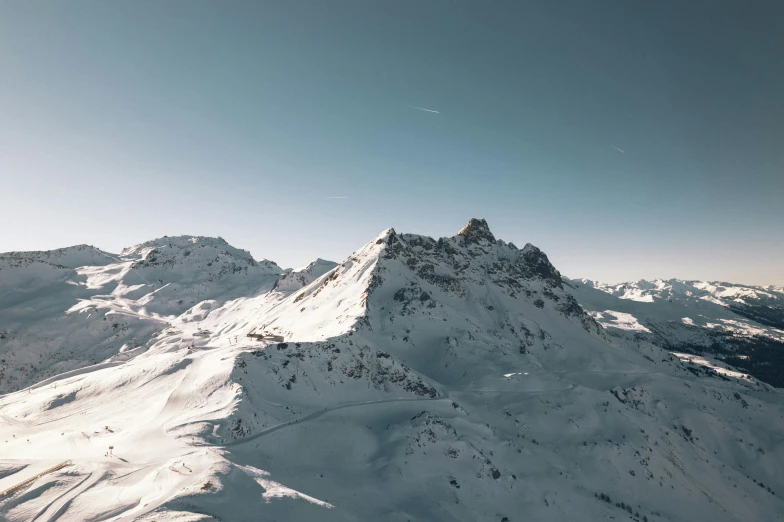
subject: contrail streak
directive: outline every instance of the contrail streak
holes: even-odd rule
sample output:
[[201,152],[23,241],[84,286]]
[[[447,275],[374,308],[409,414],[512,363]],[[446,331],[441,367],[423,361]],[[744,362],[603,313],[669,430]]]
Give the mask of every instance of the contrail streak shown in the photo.
[[425,108],[414,106],[411,107],[414,108],[418,110],[433,113],[440,114],[440,112],[436,110],[433,110]]
[[625,155],[625,151],[613,145],[612,146],[613,148],[621,153],[624,153]]

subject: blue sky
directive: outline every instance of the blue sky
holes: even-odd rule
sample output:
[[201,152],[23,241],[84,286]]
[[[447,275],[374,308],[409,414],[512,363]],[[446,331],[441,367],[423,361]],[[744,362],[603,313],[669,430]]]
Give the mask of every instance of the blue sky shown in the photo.
[[784,9],[780,2],[628,2],[624,1],[496,2],[336,2],[273,2],[6,2],[0,17],[0,250],[47,249],[85,242],[111,251],[159,236],[185,234],[221,236],[234,245],[285,266],[300,266],[317,257],[341,260],[386,227],[434,236],[453,235],[471,217],[485,217],[498,238],[540,246],[564,274],[613,282],[640,278],[673,277],[784,285]]

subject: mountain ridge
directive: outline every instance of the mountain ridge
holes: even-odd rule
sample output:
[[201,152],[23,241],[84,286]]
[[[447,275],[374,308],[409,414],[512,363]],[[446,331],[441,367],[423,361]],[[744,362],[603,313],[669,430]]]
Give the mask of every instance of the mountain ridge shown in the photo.
[[[710,359],[673,354],[648,339],[620,335],[601,312],[587,305],[586,298],[644,306],[565,279],[541,250],[529,244],[521,249],[495,238],[484,220],[473,219],[457,235],[438,239],[387,229],[339,263],[315,262],[294,272],[252,262],[215,241],[167,240],[135,249],[113,265],[75,269],[57,284],[76,292],[54,302],[34,300],[23,305],[41,308],[43,324],[60,333],[81,330],[85,324],[66,325],[56,306],[70,301],[69,320],[94,320],[120,313],[156,328],[136,346],[21,391],[0,395],[0,441],[15,458],[0,462],[0,489],[69,455],[72,466],[0,501],[0,515],[11,521],[46,515],[57,504],[61,520],[248,520],[260,517],[294,520],[518,520],[619,519],[661,521],[774,520],[783,509],[784,471],[774,464],[784,457],[776,416],[784,409],[782,392]],[[283,336],[284,342],[261,341],[246,336],[251,331]],[[177,295],[195,300],[177,306]],[[100,456],[111,444],[114,456]]]
[[784,294],[764,287],[700,281],[670,280],[642,281],[608,285],[585,279],[565,279],[564,282],[578,301],[611,333],[650,341],[664,348],[718,359],[775,386],[784,387]]

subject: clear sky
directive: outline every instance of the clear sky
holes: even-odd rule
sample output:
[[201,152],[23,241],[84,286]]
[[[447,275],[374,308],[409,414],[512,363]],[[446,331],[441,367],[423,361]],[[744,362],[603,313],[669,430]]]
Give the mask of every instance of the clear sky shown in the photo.
[[387,227],[439,237],[454,234],[472,217],[485,217],[498,238],[540,246],[565,275],[614,282],[640,278],[673,277],[784,285],[784,5],[783,1],[492,1],[196,1],[0,1],[0,250],[47,249],[85,242],[110,251],[164,235],[215,235],[283,266],[300,266],[317,257],[341,260]]

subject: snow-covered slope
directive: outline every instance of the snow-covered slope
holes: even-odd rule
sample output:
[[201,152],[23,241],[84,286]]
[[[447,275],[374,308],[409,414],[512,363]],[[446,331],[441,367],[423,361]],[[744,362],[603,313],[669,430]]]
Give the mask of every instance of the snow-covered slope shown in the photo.
[[[221,238],[181,236],[157,239],[123,250],[122,256],[130,261],[130,271],[119,281],[123,286],[127,285],[128,291],[140,295],[137,299],[141,305],[152,312],[170,316],[177,315],[197,304],[209,301],[214,307],[231,298],[251,295],[269,289],[269,284],[284,273],[274,262],[266,260],[258,262],[246,251],[232,247]],[[140,279],[147,284],[137,287]]]
[[16,390],[51,376],[112,358],[124,358],[141,349],[166,325],[182,315],[196,319],[207,310],[219,306],[229,299],[268,290],[283,271],[270,261],[257,262],[245,251],[234,248],[221,239],[183,236],[155,240],[126,249],[118,256],[84,245],[44,252],[13,252],[0,255],[0,393]]
[[294,270],[285,273],[275,285],[273,288],[279,292],[291,292],[301,289],[337,266],[337,263],[318,258],[302,269]]
[[564,283],[569,291],[611,334],[649,341],[668,349],[699,354],[707,354],[725,361],[769,383],[780,387],[784,386],[784,293],[775,287],[744,286],[726,283],[672,280],[640,281],[615,285],[608,285],[584,279],[565,279]]
[[[495,239],[483,220],[473,220],[454,237],[436,239],[386,230],[339,264],[282,275],[242,296],[233,282],[229,298],[166,317],[167,325],[143,352],[125,361],[85,368],[0,398],[0,490],[67,459],[73,463],[0,500],[0,517],[9,520],[413,520],[514,520],[777,521],[784,514],[781,424],[784,396],[774,388],[701,359],[674,356],[654,344],[611,335],[582,309],[543,252],[528,244],[522,249]],[[285,336],[285,342],[256,341],[245,336],[250,330]]]

